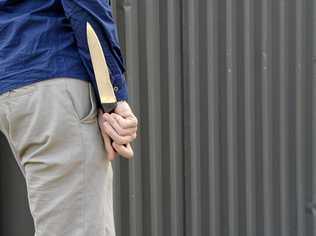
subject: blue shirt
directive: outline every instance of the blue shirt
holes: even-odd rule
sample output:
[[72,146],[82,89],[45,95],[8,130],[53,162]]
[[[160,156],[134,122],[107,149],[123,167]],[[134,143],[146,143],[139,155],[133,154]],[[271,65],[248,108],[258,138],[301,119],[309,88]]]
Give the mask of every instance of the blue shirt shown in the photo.
[[117,100],[128,100],[127,82],[124,76],[125,69],[117,35],[117,31],[115,23],[113,19],[111,5],[105,0],[43,0],[39,1],[21,0],[0,0],[0,94],[35,82],[60,77],[68,77],[91,81],[95,91],[98,94],[86,37],[86,22],[89,21],[99,37],[109,68],[112,82]]

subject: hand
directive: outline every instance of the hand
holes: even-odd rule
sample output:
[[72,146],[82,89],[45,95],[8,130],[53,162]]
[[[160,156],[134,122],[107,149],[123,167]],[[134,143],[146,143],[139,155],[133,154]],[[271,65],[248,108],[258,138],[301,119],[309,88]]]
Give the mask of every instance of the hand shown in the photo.
[[[119,101],[117,106],[113,113],[109,114],[107,113],[103,113],[101,109],[99,111],[99,125],[101,128],[104,141],[108,155],[111,160],[115,159],[116,151],[122,156],[128,159],[133,158],[133,151],[129,143],[133,141],[136,137],[137,127],[137,119],[131,110],[127,102],[123,101]],[[111,144],[110,138],[112,138],[114,142]]]
[[105,131],[112,139],[115,143],[120,145],[125,144],[131,143],[132,141],[136,139],[137,133],[137,125],[138,121],[127,102],[125,101],[119,101],[116,108],[113,113],[109,114],[110,113],[103,113]]
[[103,113],[101,109],[99,109],[98,122],[100,127],[104,142],[106,151],[107,151],[107,156],[108,160],[112,161],[113,160],[117,157],[117,151],[119,154],[127,159],[131,159],[132,158],[134,154],[130,144],[129,143],[125,146],[126,145],[120,145],[113,142],[112,141],[105,131],[103,123],[104,123],[104,121],[103,116],[102,118]]

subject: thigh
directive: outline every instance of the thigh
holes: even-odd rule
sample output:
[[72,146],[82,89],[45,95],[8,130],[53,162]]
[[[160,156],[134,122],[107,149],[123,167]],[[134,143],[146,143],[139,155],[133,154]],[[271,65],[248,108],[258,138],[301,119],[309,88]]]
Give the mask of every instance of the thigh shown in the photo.
[[[9,144],[11,150],[16,159],[17,155],[15,155],[15,149],[13,145],[12,140],[9,133],[11,128],[9,121],[10,111],[9,103],[11,92],[7,92],[0,95],[0,133],[2,133],[6,139],[7,142],[5,143]],[[17,163],[23,175],[24,175],[24,169],[23,169],[19,160],[17,160]],[[1,147],[0,149],[1,151]]]
[[[113,176],[111,163],[106,158],[103,142],[97,122],[95,102],[91,96],[88,82],[67,78],[53,80],[42,83],[37,83],[34,91],[23,95],[10,98],[11,113],[10,118],[10,135],[21,164],[25,172],[30,208],[34,221],[37,236],[67,235],[72,236],[94,235],[99,236],[114,235],[114,227],[112,197],[112,180]],[[83,105],[84,101],[90,101]],[[70,84],[68,80],[72,80]]]
[[9,93],[10,92],[5,92],[7,93],[0,94],[0,132],[7,136],[7,131],[9,127],[8,120],[7,116],[8,116],[9,109],[7,100]]

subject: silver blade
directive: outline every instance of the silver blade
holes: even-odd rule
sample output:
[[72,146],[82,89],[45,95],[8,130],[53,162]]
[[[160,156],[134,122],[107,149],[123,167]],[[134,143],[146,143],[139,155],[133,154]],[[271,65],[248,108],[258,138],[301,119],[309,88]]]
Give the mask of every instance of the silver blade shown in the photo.
[[88,21],[87,24],[87,39],[90,53],[97,85],[100,98],[102,104],[112,104],[117,102],[116,98],[110,78],[109,70],[105,59],[101,44],[99,40],[97,35],[92,27]]

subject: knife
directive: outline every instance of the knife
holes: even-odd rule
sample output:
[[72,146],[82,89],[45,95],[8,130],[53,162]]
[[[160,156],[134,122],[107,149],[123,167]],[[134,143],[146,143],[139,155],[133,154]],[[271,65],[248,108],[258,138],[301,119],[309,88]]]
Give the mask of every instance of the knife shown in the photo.
[[[88,21],[86,26],[88,46],[93,66],[93,68],[97,84],[97,88],[100,96],[101,106],[103,112],[111,113],[115,109],[117,105],[117,100],[113,88],[110,78],[109,69],[107,65],[105,57],[102,48],[101,44],[96,33],[93,28]],[[114,142],[110,137],[111,143]],[[128,145],[124,144],[125,148]]]
[[93,66],[94,74],[96,79],[98,92],[99,92],[101,104],[103,111],[109,113],[115,109],[117,105],[117,100],[113,88],[110,78],[109,69],[107,65],[105,57],[102,48],[101,44],[96,33],[93,28],[89,22],[87,22],[86,27],[88,46]]

